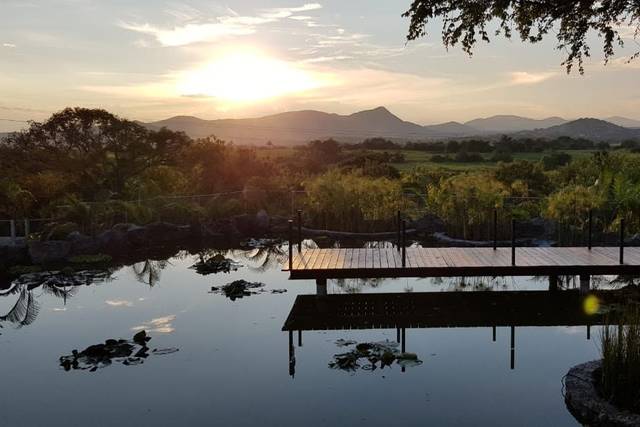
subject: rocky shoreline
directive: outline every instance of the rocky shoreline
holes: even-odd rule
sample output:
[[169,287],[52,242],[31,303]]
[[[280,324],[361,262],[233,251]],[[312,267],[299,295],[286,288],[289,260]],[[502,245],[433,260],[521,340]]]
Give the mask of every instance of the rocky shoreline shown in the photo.
[[616,407],[600,396],[597,390],[594,374],[601,366],[601,361],[597,360],[571,367],[564,380],[565,390],[565,403],[567,408],[576,419],[583,424],[596,426],[629,427],[640,425],[640,414],[634,413]]

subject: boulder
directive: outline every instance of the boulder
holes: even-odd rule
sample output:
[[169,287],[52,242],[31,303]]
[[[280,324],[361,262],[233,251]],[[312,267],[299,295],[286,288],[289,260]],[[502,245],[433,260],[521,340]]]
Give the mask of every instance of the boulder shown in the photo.
[[91,255],[99,253],[101,248],[100,242],[95,238],[82,234],[76,231],[68,235],[67,241],[71,244],[70,256],[83,255]]
[[102,252],[112,255],[117,255],[128,249],[127,241],[124,233],[112,229],[104,232],[100,234],[96,238],[100,247]]
[[191,236],[190,226],[180,226],[163,222],[156,222],[146,226],[146,239],[149,245],[156,245],[169,244],[188,240]]
[[427,214],[422,217],[414,221],[412,221],[408,224],[408,228],[415,229],[420,232],[430,233],[428,234],[439,232],[446,232],[445,223],[438,217],[432,214]]
[[128,243],[132,246],[136,247],[140,247],[144,246],[148,244],[147,235],[147,228],[134,225],[127,230],[125,234],[126,239]]
[[33,263],[38,264],[45,264],[59,262],[68,257],[71,251],[71,243],[67,241],[61,241],[53,240],[51,241],[33,241],[29,242],[29,255]]

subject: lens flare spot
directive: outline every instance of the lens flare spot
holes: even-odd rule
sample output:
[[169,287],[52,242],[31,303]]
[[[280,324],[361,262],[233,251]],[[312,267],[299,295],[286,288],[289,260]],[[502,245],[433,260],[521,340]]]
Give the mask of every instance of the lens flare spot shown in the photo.
[[584,299],[583,304],[583,308],[584,312],[588,315],[592,315],[597,314],[600,308],[600,302],[597,296],[593,295],[589,295]]

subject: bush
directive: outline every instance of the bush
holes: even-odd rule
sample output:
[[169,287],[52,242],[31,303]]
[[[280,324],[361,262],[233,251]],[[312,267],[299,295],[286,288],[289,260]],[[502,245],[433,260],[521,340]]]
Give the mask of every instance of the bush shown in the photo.
[[205,210],[205,214],[208,219],[218,219],[227,218],[236,215],[242,214],[244,211],[242,202],[236,198],[223,200],[216,198],[207,203]]

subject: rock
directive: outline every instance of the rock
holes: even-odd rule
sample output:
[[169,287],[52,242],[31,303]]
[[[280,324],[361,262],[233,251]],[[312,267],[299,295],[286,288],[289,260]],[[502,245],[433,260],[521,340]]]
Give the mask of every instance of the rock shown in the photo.
[[417,230],[421,232],[429,233],[444,232],[446,231],[445,223],[438,217],[432,214],[425,214],[424,216],[416,220],[408,222],[408,228]]
[[112,229],[113,230],[108,230],[102,233],[97,236],[97,240],[102,250],[102,252],[113,255],[118,255],[127,250],[127,242],[124,234]]
[[148,245],[148,241],[147,238],[148,232],[146,227],[142,227],[134,225],[132,227],[128,228],[125,234],[126,239],[129,245],[136,247],[142,247]]
[[198,274],[206,275],[211,274],[222,272],[226,273],[237,270],[240,265],[234,261],[226,258],[222,254],[217,254],[207,259],[202,259],[190,267],[191,268],[196,270]]
[[575,366],[569,370],[564,379],[565,389],[565,403],[570,413],[581,423],[585,425],[618,426],[623,427],[640,426],[640,414],[635,413],[615,407],[600,396],[596,388],[594,378],[594,372],[601,367],[601,361],[597,360]]
[[261,234],[267,233],[269,231],[270,219],[268,213],[264,210],[260,210],[256,215],[255,220],[255,224],[256,230]]
[[146,225],[146,238],[149,245],[155,245],[172,244],[184,241],[191,237],[190,226],[178,226],[173,224],[162,222],[157,222]]
[[78,232],[79,228],[78,224],[71,222],[67,222],[63,223],[58,223],[52,224],[50,229],[46,235],[45,240],[66,240],[71,233]]
[[148,337],[145,330],[142,330],[134,335],[133,340],[134,342],[138,344],[143,345],[151,339],[152,338]]
[[38,264],[48,264],[62,261],[69,256],[71,249],[71,243],[67,241],[30,241],[28,245],[29,249],[29,255],[33,263]]
[[240,279],[227,284],[219,288],[212,287],[212,292],[218,292],[222,293],[227,297],[233,300],[247,296],[257,293],[256,289],[260,289],[266,286],[262,283],[258,282],[249,282],[245,280]]
[[99,253],[101,248],[101,245],[98,239],[82,234],[76,231],[70,234],[67,239],[71,245],[70,256],[84,255],[91,255]]

